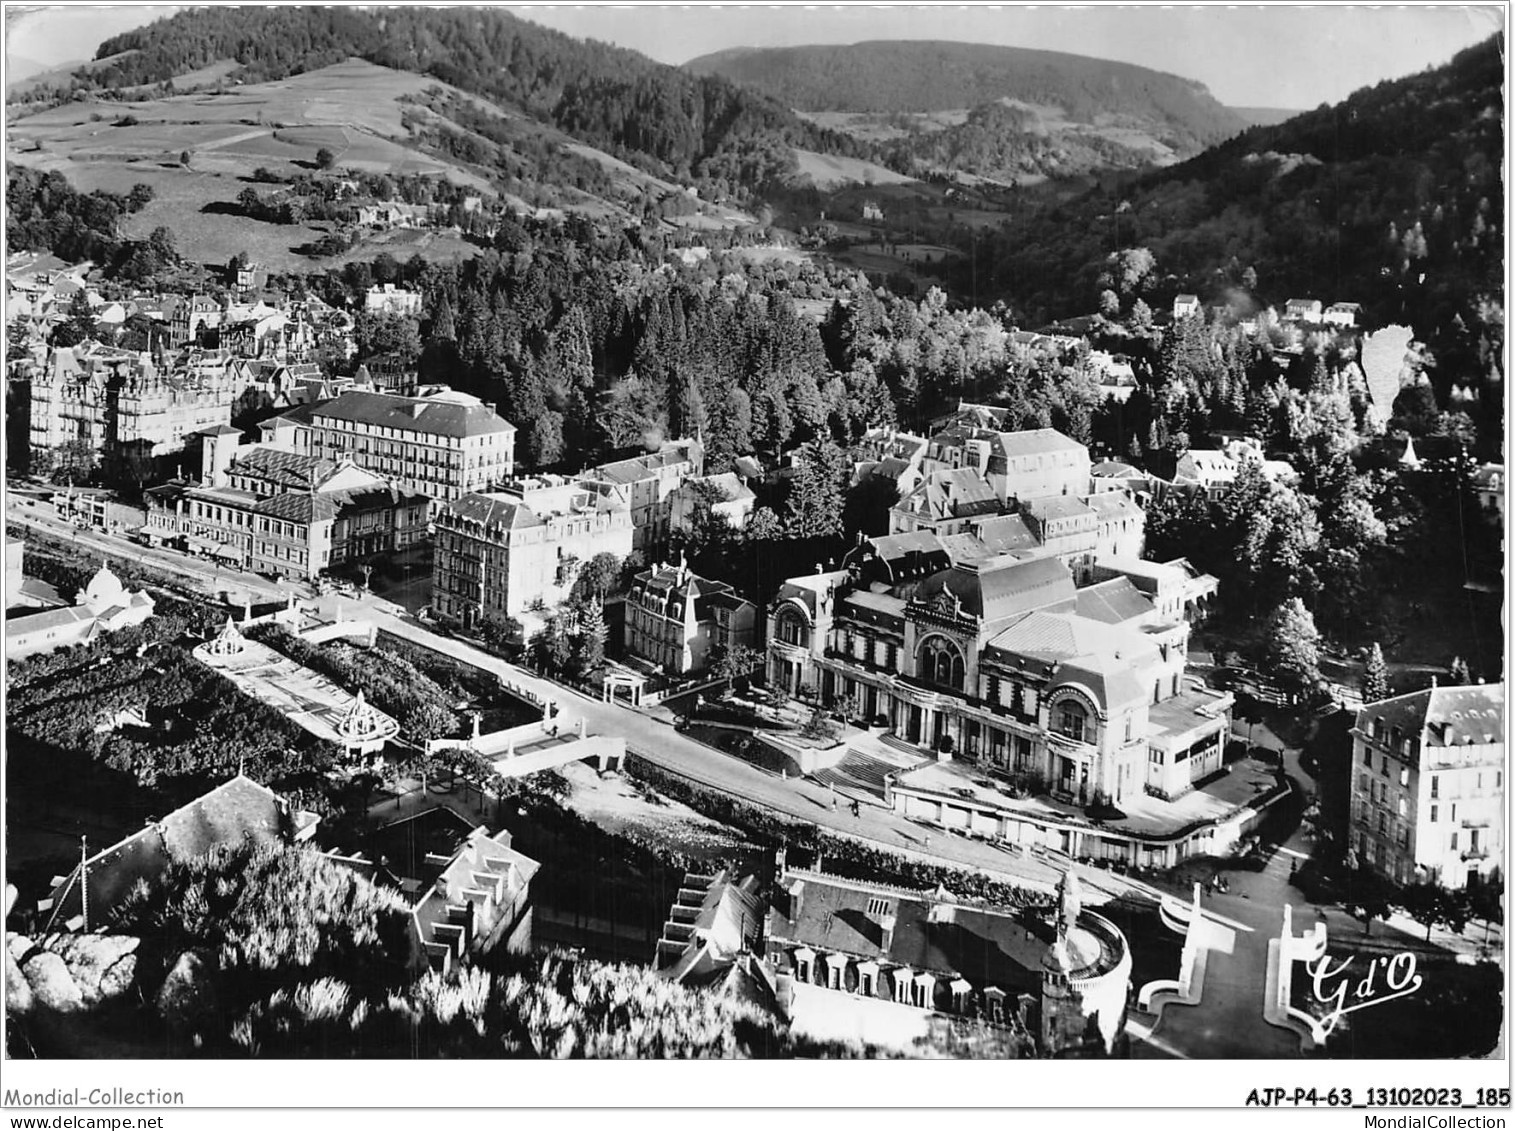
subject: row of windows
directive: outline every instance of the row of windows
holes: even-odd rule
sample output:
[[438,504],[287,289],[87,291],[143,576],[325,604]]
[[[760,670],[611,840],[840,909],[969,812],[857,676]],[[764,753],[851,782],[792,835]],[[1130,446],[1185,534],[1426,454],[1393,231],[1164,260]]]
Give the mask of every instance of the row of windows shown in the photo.
[[[1380,836],[1392,839],[1403,847],[1409,844],[1409,824],[1396,820],[1391,825],[1389,812],[1379,809],[1376,815],[1376,830]],[[1358,815],[1357,823],[1369,829],[1375,826],[1374,814],[1364,805]]]
[[1376,717],[1372,720],[1370,731],[1374,740],[1382,742],[1386,740],[1393,751],[1405,756],[1412,754],[1416,744],[1415,735],[1404,735],[1398,726],[1387,727],[1382,717]]
[[[324,416],[316,422],[314,427],[317,443],[323,439],[334,444],[346,437],[380,437],[398,440],[413,444],[426,444],[432,447],[454,449],[505,446],[509,432],[492,432],[467,437],[447,436],[429,432],[422,433],[418,430],[409,430],[374,424],[339,420]],[[426,439],[418,439],[424,435]]]

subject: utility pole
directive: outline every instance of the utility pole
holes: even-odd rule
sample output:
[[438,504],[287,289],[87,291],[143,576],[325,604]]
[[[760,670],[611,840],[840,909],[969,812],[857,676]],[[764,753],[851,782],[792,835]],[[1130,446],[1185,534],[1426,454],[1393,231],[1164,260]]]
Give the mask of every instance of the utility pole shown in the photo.
[[87,933],[89,929],[88,909],[87,864],[88,857],[87,848],[87,836],[81,836],[81,857],[80,876],[81,902],[83,922],[83,930]]

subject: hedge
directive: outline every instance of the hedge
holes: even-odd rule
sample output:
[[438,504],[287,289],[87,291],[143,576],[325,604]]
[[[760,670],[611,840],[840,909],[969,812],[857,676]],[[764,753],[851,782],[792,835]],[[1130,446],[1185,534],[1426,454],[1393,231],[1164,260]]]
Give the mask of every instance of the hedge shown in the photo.
[[1024,907],[1052,907],[1055,898],[1050,894],[1022,887],[956,866],[929,864],[911,860],[899,854],[827,832],[810,823],[776,815],[770,811],[665,771],[639,756],[628,752],[625,769],[638,779],[711,818],[741,829],[770,849],[783,845],[791,853],[821,854],[828,874],[925,890],[944,887],[958,895],[1003,906]]

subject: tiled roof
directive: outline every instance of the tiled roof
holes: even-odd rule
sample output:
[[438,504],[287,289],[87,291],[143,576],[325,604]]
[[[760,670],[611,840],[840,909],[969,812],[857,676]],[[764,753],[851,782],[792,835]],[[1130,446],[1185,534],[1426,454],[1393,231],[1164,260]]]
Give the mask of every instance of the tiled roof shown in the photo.
[[1074,496],[1054,496],[1046,498],[1030,500],[1026,505],[1026,511],[1036,518],[1043,521],[1077,517],[1094,513],[1090,506]]
[[847,595],[841,603],[861,619],[874,623],[901,623],[907,603],[902,599],[888,594],[857,590]]
[[640,456],[601,465],[588,473],[592,477],[619,484],[635,483],[647,478],[658,471],[691,460],[693,456],[693,445],[688,443],[670,444],[655,452]]
[[1091,693],[1097,705],[1109,712],[1145,703],[1149,700],[1149,683],[1143,670],[1124,660],[1108,655],[1096,655],[1083,657],[1060,665],[1055,669],[1052,679],[1053,686],[1073,684],[1081,686]]
[[952,563],[939,538],[928,530],[867,538],[847,556],[856,562],[870,575],[891,584],[922,577],[948,567]]
[[1504,684],[1497,683],[1471,686],[1439,686],[1365,705],[1357,714],[1358,729],[1369,730],[1373,719],[1382,719],[1387,728],[1397,727],[1407,734],[1423,734],[1424,746],[1442,747],[1503,742]]
[[1106,521],[1118,519],[1139,517],[1143,512],[1124,491],[1116,490],[1102,492],[1086,497],[1085,503],[1090,510],[1094,511],[1100,520]]
[[974,429],[996,430],[1006,421],[1008,411],[1005,407],[960,401],[958,408],[945,416],[933,421],[933,428],[938,430],[952,426]]
[[[235,844],[250,836],[261,841],[276,839],[286,827],[287,818],[282,801],[272,791],[240,775],[86,861],[91,926],[102,923],[139,880],[151,881],[163,873],[171,863],[203,856],[218,844]],[[63,923],[81,912],[77,867],[55,898],[52,923]]]
[[970,533],[958,533],[940,536],[939,541],[948,558],[948,564],[953,565],[972,562],[978,562],[997,556],[997,552],[975,535]]
[[1130,576],[1151,579],[1160,583],[1180,584],[1190,576],[1178,563],[1161,563],[1138,558],[1116,555],[1100,555],[1095,562],[1096,567]]
[[1038,548],[1040,542],[1027,526],[1023,517],[1017,514],[987,517],[972,524],[972,530],[993,553],[1001,554]]
[[1102,461],[1091,466],[1091,475],[1102,477],[1121,477],[1140,476],[1140,472],[1130,464],[1120,461]]
[[708,484],[718,489],[723,495],[723,502],[730,503],[755,498],[754,492],[732,471],[688,481]]
[[280,487],[302,489],[319,486],[320,482],[337,470],[337,464],[327,460],[259,445],[250,447],[236,455],[231,468],[232,473],[257,475]]
[[1161,660],[1158,646],[1140,632],[1078,616],[1040,611],[1031,613],[991,639],[986,646],[1004,654],[1056,665],[1053,682],[1076,682],[1088,687],[1102,706],[1115,707],[1146,701],[1149,683],[1147,671]]
[[443,399],[410,398],[363,391],[349,391],[324,405],[312,414],[314,418],[363,423],[423,434],[461,437],[516,431],[515,426],[504,420],[489,406],[482,404],[463,404]]
[[1076,607],[1079,616],[1109,624],[1119,624],[1151,613],[1154,607],[1150,599],[1133,585],[1129,577],[1119,577],[1078,590]]
[[1002,505],[993,488],[974,468],[959,468],[933,471],[904,497],[899,507],[909,513],[925,515],[934,518],[961,517],[996,512]]
[[1032,454],[1062,452],[1086,453],[1087,449],[1077,441],[1052,428],[1038,429],[1003,433],[999,435],[1000,446],[1007,457],[1016,457]]
[[272,419],[276,421],[288,421],[297,425],[310,425],[316,412],[323,408],[330,401],[314,401],[298,405]]
[[519,499],[497,493],[471,493],[449,503],[442,511],[442,517],[453,517],[482,524],[486,526],[497,526],[511,529],[542,525],[542,520]]
[[657,565],[636,575],[634,584],[646,590],[671,596],[697,597],[714,593],[731,591],[731,586],[724,582],[704,579],[682,567],[670,565]]
[[874,537],[868,540],[879,558],[888,561],[904,558],[913,553],[925,553],[940,549],[940,542],[936,535],[928,531],[914,531]]
[[1128,653],[1155,652],[1156,647],[1138,633],[1128,633],[1114,626],[1079,616],[1039,610],[1028,614],[990,639],[988,646],[1004,651],[1050,660],[1067,660],[1103,652],[1116,653],[1125,648]]
[[338,509],[337,502],[331,495],[294,492],[283,493],[261,501],[254,507],[257,513],[287,521],[303,524],[329,520],[335,517]]
[[[1041,961],[1052,934],[1040,916],[937,900],[925,892],[913,893],[810,873],[791,874],[768,917],[768,938],[812,948],[821,953],[837,952],[889,966],[905,966],[913,973],[928,972],[948,981],[960,977],[979,987],[995,986],[1011,994],[1038,990],[1041,978]],[[886,948],[879,906],[893,912],[895,923]]]
[[929,604],[945,589],[956,596],[965,615],[988,623],[1075,599],[1075,589],[1071,573],[1057,558],[1032,559],[1023,561],[1006,558],[1002,563],[989,563],[977,570],[957,566],[929,578],[917,589],[915,601]]

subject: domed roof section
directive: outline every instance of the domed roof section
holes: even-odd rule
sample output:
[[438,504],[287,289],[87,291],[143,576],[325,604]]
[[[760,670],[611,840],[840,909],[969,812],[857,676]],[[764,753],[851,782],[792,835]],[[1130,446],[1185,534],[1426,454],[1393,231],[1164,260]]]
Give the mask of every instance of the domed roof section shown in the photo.
[[82,603],[93,610],[104,610],[124,603],[126,598],[125,587],[117,576],[109,569],[108,565],[102,564],[101,568],[93,577],[85,588]]

